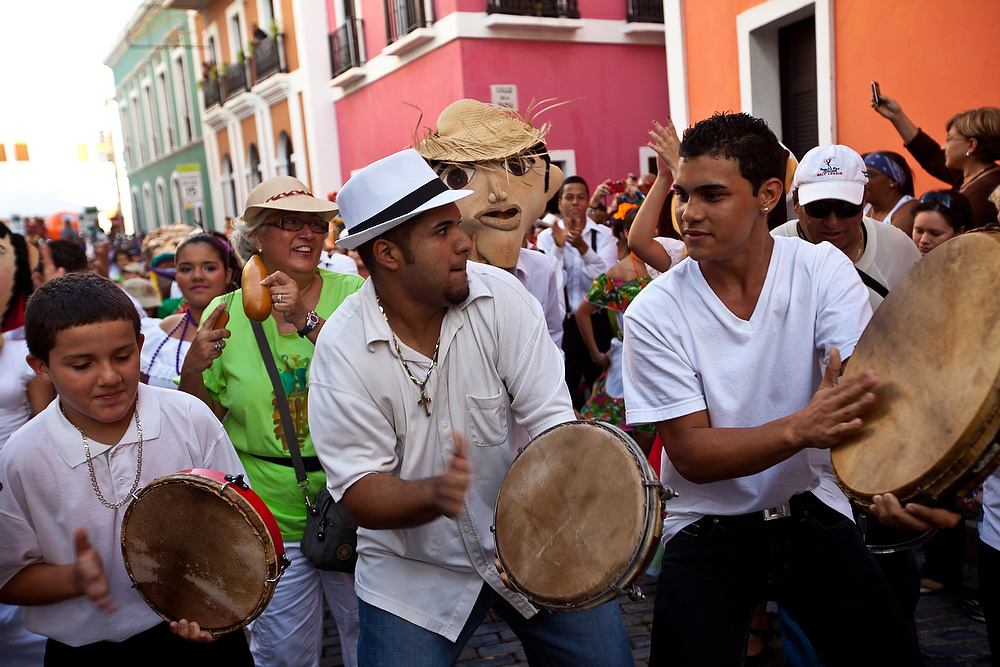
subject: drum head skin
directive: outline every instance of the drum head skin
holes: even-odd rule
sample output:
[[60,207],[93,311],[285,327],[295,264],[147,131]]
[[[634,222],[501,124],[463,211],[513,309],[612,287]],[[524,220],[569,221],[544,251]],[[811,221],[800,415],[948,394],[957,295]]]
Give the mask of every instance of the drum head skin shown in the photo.
[[516,587],[543,607],[554,608],[600,601],[602,596],[611,599],[617,594],[608,590],[609,583],[617,583],[642,550],[645,537],[648,542],[648,512],[652,512],[656,528],[660,522],[659,502],[651,509],[642,469],[618,429],[598,422],[572,422],[552,428],[535,438],[514,461],[500,489],[496,512],[495,530],[498,555],[507,574]]
[[216,634],[242,628],[261,613],[272,596],[279,570],[274,541],[260,515],[238,489],[196,474],[179,473],[157,479],[144,488],[126,512],[122,526],[122,549],[126,567],[138,591],[150,607],[166,620],[187,619]]
[[855,500],[868,505],[874,495],[891,492],[903,502],[935,500],[984,479],[996,465],[1000,393],[1000,303],[996,291],[996,276],[1000,261],[1000,234],[978,232],[964,234],[939,246],[925,256],[892,289],[865,330],[844,374],[845,379],[874,368],[881,382],[875,407],[864,417],[864,430],[831,450],[833,466],[843,489]]

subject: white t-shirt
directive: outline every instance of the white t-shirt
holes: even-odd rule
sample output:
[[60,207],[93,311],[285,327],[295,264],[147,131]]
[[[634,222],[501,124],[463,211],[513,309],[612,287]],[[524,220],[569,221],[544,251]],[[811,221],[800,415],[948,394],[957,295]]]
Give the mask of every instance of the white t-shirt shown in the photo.
[[[742,321],[725,306],[705,280],[698,263],[688,258],[653,282],[640,293],[625,312],[624,377],[626,410],[631,423],[655,423],[706,410],[713,428],[755,427],[795,413],[809,402],[822,379],[821,365],[827,362],[830,348],[837,347],[845,357],[850,355],[871,315],[866,289],[844,253],[825,242],[819,245],[776,237],[766,278],[751,319]],[[697,485],[681,477],[665,455],[661,460],[661,481],[674,487],[681,495],[668,503],[663,535],[664,541],[704,515],[738,515],[774,507],[819,484],[819,471],[811,467],[806,450],[754,475]]]
[[26,342],[23,338],[23,326],[3,334],[3,344],[0,348],[0,449],[2,449],[9,436],[30,419],[31,414],[27,391],[28,384],[36,376],[25,360],[28,350]]
[[[141,352],[140,370],[148,376],[148,385],[171,389],[177,389],[179,385],[173,380],[179,376],[186,355],[191,345],[191,341],[182,341],[178,338],[171,337],[159,325],[162,320],[153,320],[157,325],[142,329],[145,338]],[[188,324],[196,330],[197,324]]]

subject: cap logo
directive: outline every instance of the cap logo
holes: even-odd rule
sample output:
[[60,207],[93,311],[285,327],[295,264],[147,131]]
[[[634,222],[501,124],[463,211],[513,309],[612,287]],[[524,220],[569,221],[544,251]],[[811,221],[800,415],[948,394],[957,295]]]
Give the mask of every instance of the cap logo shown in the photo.
[[298,195],[313,196],[312,193],[307,190],[291,190],[274,195],[265,200],[265,203],[278,200],[287,197]]
[[838,166],[834,165],[834,157],[831,157],[824,160],[823,163],[826,167],[820,167],[819,172],[816,176],[826,176],[843,175],[843,173]]

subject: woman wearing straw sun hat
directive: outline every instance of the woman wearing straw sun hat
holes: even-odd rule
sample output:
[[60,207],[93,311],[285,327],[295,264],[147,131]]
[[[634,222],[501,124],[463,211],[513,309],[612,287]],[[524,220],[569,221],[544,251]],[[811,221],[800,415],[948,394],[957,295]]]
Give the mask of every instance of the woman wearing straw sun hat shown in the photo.
[[[349,667],[356,665],[357,607],[352,574],[321,571],[312,566],[298,548],[306,524],[306,509],[289,452],[289,443],[275,401],[271,378],[264,364],[249,318],[243,307],[243,289],[232,298],[220,297],[210,304],[182,368],[180,388],[201,398],[222,418],[253,487],[275,516],[292,563],[282,576],[266,611],[251,625],[251,650],[258,665],[318,665],[322,641],[322,597],[326,597],[340,634],[344,663]],[[308,477],[307,495],[313,499],[327,480],[315,454],[309,428],[307,405],[307,379],[319,331],[340,303],[363,284],[362,278],[317,269],[329,227],[338,205],[313,196],[305,185],[292,177],[278,176],[265,181],[250,191],[243,216],[237,221],[232,239],[235,250],[245,260],[257,254],[266,269],[263,298],[270,301],[271,313],[261,324],[267,344],[276,362]],[[230,315],[224,328],[216,326],[223,309]]]

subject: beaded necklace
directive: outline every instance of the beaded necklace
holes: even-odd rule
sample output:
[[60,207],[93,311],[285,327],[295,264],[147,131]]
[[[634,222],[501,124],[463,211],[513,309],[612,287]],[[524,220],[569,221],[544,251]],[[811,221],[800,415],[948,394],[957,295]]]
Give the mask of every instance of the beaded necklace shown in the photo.
[[175,361],[175,370],[177,375],[180,375],[181,370],[180,366],[181,356],[181,349],[188,326],[194,323],[189,310],[185,310],[183,319],[168,333],[166,338],[161,342],[154,352],[150,360],[149,367],[151,369],[160,351],[166,342],[172,338],[174,333],[183,325],[178,343]]

